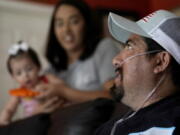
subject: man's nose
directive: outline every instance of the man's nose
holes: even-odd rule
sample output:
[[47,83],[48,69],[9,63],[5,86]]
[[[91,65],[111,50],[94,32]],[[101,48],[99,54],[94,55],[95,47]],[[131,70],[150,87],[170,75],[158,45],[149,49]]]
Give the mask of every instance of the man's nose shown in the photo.
[[122,64],[120,63],[122,63],[122,59],[121,59],[120,55],[118,55],[114,57],[112,63],[113,64],[115,68],[119,68]]

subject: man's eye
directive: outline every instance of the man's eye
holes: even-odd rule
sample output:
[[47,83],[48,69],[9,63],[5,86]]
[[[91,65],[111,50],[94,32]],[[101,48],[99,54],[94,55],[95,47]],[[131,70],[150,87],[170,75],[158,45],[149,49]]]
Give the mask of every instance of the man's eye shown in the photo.
[[133,48],[131,44],[127,43],[125,47],[125,49],[131,50]]

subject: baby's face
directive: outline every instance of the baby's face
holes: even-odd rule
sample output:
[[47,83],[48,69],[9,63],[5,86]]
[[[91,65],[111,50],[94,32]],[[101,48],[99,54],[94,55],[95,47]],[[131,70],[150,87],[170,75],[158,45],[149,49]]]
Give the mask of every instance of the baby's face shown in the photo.
[[39,69],[37,65],[27,56],[25,56],[21,57],[13,58],[10,62],[10,66],[12,70],[12,77],[21,85],[19,86],[25,87],[31,89],[33,89],[39,81]]

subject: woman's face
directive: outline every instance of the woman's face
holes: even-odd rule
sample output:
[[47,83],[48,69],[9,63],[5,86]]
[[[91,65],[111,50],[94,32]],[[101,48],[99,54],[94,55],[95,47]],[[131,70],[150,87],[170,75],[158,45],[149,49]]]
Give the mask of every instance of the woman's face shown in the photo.
[[55,22],[54,26],[55,34],[57,39],[65,50],[69,52],[74,51],[81,49],[82,49],[83,45],[84,32],[85,26],[85,21],[82,15],[78,9],[72,6],[63,4],[65,5],[62,5],[58,8],[56,13],[55,16]]

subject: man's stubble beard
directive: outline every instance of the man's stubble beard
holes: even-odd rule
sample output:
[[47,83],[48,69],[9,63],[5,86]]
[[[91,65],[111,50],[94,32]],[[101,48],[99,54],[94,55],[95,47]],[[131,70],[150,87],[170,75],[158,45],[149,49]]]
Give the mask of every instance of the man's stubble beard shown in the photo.
[[110,92],[112,96],[115,101],[120,102],[122,99],[124,95],[124,90],[122,86],[116,86],[115,84],[110,88]]

